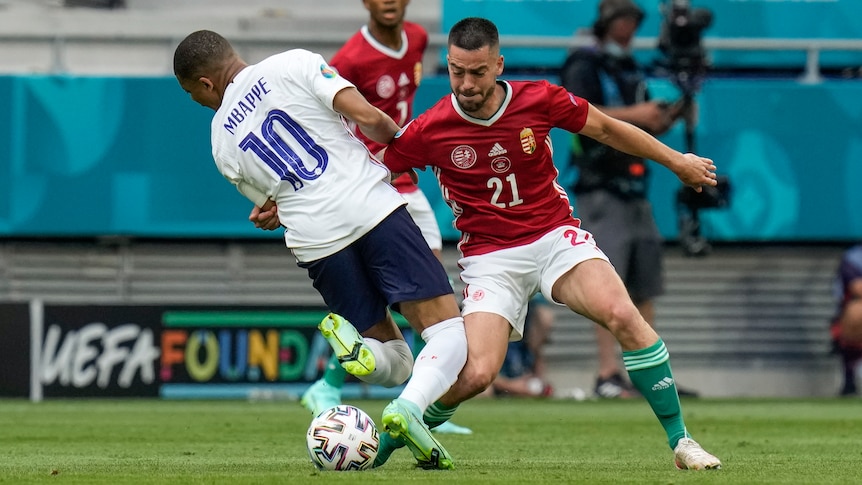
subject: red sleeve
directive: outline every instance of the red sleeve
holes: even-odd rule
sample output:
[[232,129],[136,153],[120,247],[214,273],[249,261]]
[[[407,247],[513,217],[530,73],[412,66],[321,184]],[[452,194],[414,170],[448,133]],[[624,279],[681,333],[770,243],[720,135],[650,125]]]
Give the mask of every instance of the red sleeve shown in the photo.
[[408,33],[408,36],[412,37],[411,43],[416,42],[415,48],[424,53],[428,45],[428,34],[424,27],[418,24],[407,21],[405,21],[403,25],[404,30]]
[[549,114],[554,126],[574,133],[578,133],[585,126],[589,109],[589,104],[587,100],[574,95],[563,88],[559,86],[548,83]]
[[339,75],[344,78],[350,80],[354,79],[354,74],[352,71],[352,64],[345,57],[343,50],[339,50],[332,58],[329,63],[330,66],[335,68]]
[[384,155],[384,164],[393,172],[405,172],[414,168],[424,168],[426,164],[423,158],[415,157],[415,154],[427,153],[423,146],[421,123],[419,119],[414,119],[407,123],[395,136],[388,146]]

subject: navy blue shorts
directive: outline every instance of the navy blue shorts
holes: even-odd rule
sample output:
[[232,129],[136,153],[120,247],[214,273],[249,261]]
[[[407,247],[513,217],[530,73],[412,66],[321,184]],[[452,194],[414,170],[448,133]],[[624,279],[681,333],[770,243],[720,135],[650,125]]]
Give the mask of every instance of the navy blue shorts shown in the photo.
[[385,318],[386,307],[390,306],[397,311],[399,302],[426,299],[453,293],[446,271],[430,249],[418,228],[403,205],[392,213],[368,233],[344,249],[330,256],[310,262],[299,262],[299,266],[306,269],[314,285],[331,311],[349,320],[361,333]]

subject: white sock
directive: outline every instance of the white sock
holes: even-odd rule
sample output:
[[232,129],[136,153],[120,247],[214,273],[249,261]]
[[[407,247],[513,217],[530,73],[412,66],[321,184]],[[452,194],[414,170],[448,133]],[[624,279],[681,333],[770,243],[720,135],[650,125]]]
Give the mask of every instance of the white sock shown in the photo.
[[463,317],[456,317],[436,324],[423,331],[421,336],[426,341],[426,345],[416,358],[413,368],[413,374],[399,398],[407,400],[417,405],[422,413],[432,403],[441,397],[455,382],[467,359],[467,343]]
[[411,350],[404,340],[396,339],[385,342],[365,337],[364,341],[373,352],[375,359],[375,369],[370,375],[359,377],[363,382],[380,385],[386,387],[392,387],[402,384],[410,375],[414,363]]

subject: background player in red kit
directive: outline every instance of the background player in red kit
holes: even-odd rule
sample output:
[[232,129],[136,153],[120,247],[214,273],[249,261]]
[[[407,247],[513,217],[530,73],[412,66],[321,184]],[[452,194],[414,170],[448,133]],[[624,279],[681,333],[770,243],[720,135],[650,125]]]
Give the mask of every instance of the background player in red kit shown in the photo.
[[[352,82],[369,103],[386,113],[401,127],[412,118],[413,101],[423,73],[422,61],[424,52],[428,44],[428,35],[423,27],[404,20],[409,0],[364,0],[363,4],[369,13],[368,23],[352,36],[332,58],[330,64],[346,79]],[[442,261],[442,238],[434,212],[427,198],[407,173],[392,181],[393,185],[408,202],[407,209],[435,256]],[[341,403],[341,392],[347,373],[333,356],[321,378],[309,387],[302,397],[301,403],[315,415]],[[433,430],[438,433],[471,434],[472,430],[447,421]],[[350,128],[365,144],[373,155],[386,146],[369,138],[354,125]],[[415,357],[425,344],[421,338],[414,338],[412,349]]]
[[[503,81],[496,78],[504,71],[496,25],[483,18],[466,18],[455,24],[449,32],[447,61],[452,92],[402,129],[386,150],[383,161],[396,173],[431,165],[462,234],[459,244],[461,277],[466,285],[463,311],[468,339],[468,360],[457,381],[443,397],[427,409],[423,419],[430,425],[453,414],[458,404],[484,390],[500,371],[509,339],[521,339],[528,300],[539,291],[547,300],[562,305],[607,327],[623,348],[623,361],[633,383],[646,398],[666,432],[677,466],[686,469],[720,469],[721,462],[695,442],[686,431],[665,345],[635,307],[622,282],[590,233],[579,227],[564,189],[557,183],[549,132],[554,127],[589,136],[616,149],[658,162],[674,172],[683,183],[700,191],[701,185],[716,185],[713,161],[693,154],[679,153],[633,125],[608,117],[583,99],[545,81]],[[396,445],[390,440],[382,440],[377,465],[386,460]]]
[[[403,19],[409,0],[364,0],[364,4],[370,15],[368,24],[364,26],[349,39],[333,57],[329,63],[345,78],[350,80],[370,103],[389,115],[400,127],[412,118],[412,107],[415,93],[422,79],[422,58],[428,43],[428,34],[422,26]],[[418,186],[405,174],[392,182],[401,194],[421,193]],[[358,130],[353,129],[374,155],[386,146],[369,139]],[[433,248],[439,254],[441,247]]]

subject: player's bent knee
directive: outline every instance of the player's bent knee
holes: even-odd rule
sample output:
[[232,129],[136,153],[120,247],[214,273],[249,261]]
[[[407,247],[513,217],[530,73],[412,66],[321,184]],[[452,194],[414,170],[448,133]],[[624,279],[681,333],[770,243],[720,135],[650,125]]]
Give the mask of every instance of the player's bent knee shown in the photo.
[[605,325],[611,332],[616,334],[617,331],[631,331],[638,328],[646,323],[638,311],[634,304],[628,301],[614,301],[605,310],[604,321]]
[[453,294],[446,294],[426,300],[416,301],[408,301],[400,303],[400,311],[405,318],[409,321],[414,328],[420,331],[429,327],[439,322],[461,317],[460,309],[456,300]]
[[641,315],[635,306],[629,302],[614,303],[608,310],[607,319],[604,324],[622,346],[629,349],[640,348],[653,344],[657,340],[658,335],[655,331],[646,321]]
[[398,384],[406,382],[413,370],[414,360],[411,349],[405,341],[401,340],[393,340],[384,344],[391,352],[391,357],[393,361],[390,381]]
[[458,384],[463,393],[471,397],[476,395],[487,389],[493,382],[498,372],[488,369],[473,367],[465,367],[458,379]]

